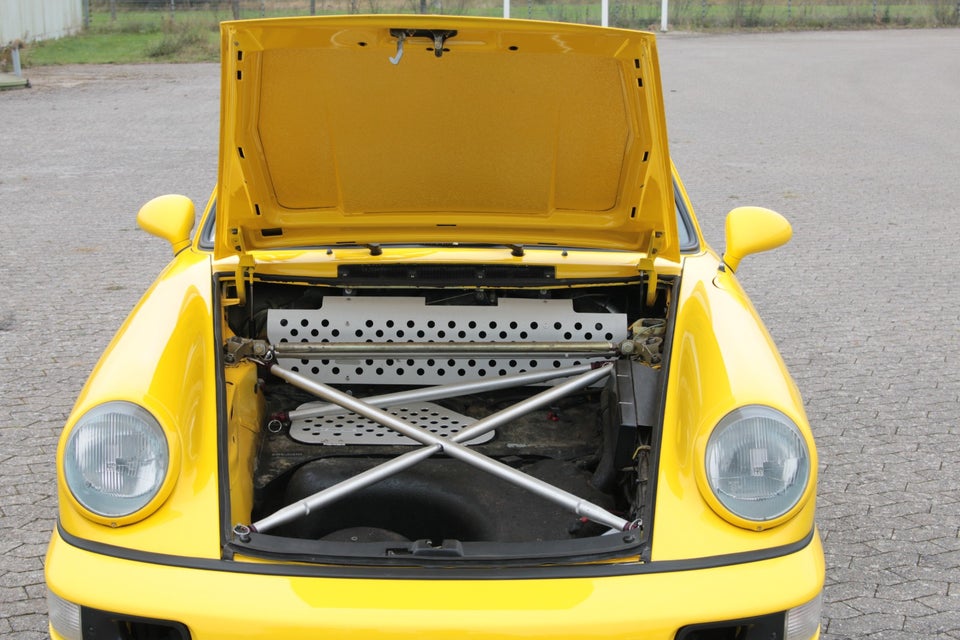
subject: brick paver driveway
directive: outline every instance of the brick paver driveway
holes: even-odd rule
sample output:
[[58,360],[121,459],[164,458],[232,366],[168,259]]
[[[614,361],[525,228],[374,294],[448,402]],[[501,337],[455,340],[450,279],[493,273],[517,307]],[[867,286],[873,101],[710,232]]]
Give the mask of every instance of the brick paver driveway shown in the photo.
[[[707,36],[669,34],[660,40],[671,147],[694,201],[709,242],[722,247],[723,214],[737,204],[760,204],[779,210],[794,222],[795,240],[781,251],[749,257],[738,271],[798,380],[821,449],[819,524],[826,543],[828,566],[824,638],[960,638],[960,307],[958,241],[960,177],[960,30]],[[45,637],[42,558],[55,515],[54,452],[61,423],[88,372],[127,312],[167,259],[168,246],[135,229],[134,214],[153,195],[181,191],[201,204],[212,186],[216,156],[218,68],[214,65],[76,67],[30,71],[33,89],[0,94],[0,547],[0,636],[19,639]]]

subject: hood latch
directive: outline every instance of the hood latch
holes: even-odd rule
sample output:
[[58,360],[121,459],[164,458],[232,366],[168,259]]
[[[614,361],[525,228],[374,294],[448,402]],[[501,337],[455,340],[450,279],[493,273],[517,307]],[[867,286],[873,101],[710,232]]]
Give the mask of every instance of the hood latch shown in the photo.
[[397,51],[395,55],[389,58],[390,62],[395,65],[399,64],[404,52],[404,44],[407,38],[426,38],[433,41],[433,50],[435,57],[440,58],[446,50],[444,46],[447,40],[457,35],[457,30],[423,29],[390,29],[390,36],[397,38]]

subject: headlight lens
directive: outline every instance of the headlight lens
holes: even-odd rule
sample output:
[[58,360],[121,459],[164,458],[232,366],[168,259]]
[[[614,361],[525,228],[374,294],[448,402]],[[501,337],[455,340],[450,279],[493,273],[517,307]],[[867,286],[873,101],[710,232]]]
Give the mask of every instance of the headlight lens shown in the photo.
[[66,484],[78,502],[89,511],[102,517],[117,518],[132,514],[146,506],[160,490],[167,473],[169,458],[169,446],[163,430],[157,420],[145,409],[132,403],[118,401],[104,404],[92,409],[82,416],[71,432],[65,448],[63,467]]
[[779,411],[763,406],[748,406],[734,410],[722,419],[709,438],[705,456],[706,478],[712,492],[722,506],[736,516],[754,522],[761,522],[775,519],[787,513],[796,506],[806,491],[810,476],[810,454],[805,439],[793,421]]

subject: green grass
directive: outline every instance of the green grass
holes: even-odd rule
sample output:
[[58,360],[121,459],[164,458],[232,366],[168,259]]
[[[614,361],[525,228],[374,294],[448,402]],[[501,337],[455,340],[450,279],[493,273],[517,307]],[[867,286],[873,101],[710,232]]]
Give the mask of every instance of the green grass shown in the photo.
[[130,34],[110,34],[90,33],[27,45],[21,53],[24,67],[56,64],[89,63],[128,63],[143,62],[145,53],[144,48],[145,42],[159,41],[160,36],[147,37]]
[[178,12],[174,21],[170,21],[168,12],[118,12],[117,20],[111,21],[109,13],[93,12],[90,29],[78,35],[30,44],[21,52],[26,67],[58,64],[77,64],[217,61],[219,53],[219,18],[212,12]]
[[[76,36],[30,44],[22,52],[24,67],[63,64],[217,61],[219,52],[219,22],[233,17],[228,9],[180,9],[171,17],[170,11],[118,11],[115,20],[103,9],[92,11],[90,28]],[[935,27],[960,25],[960,0],[899,0],[896,5],[880,0],[795,0],[670,0],[670,29],[676,30],[778,29],[838,29],[890,27]],[[569,0],[557,5],[553,0],[512,0],[511,17],[599,24],[601,3],[588,0]],[[636,29],[658,29],[660,21],[660,0],[611,0],[610,25]],[[353,10],[370,13],[409,13],[416,3],[411,0],[316,0],[318,13],[347,13]],[[429,0],[430,10],[457,15],[499,16],[502,12],[502,0],[441,0]],[[306,2],[272,0],[267,17],[306,14]],[[259,10],[244,9],[240,18],[259,18]],[[95,7],[105,4],[91,0]]]

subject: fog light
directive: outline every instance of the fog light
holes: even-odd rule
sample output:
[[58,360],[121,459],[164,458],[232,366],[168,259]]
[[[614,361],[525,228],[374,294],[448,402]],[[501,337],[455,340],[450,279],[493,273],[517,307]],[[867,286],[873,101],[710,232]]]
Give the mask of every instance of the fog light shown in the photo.
[[54,631],[66,640],[82,640],[81,619],[81,611],[80,606],[59,597],[48,589],[47,594],[49,621]]
[[807,603],[791,609],[786,612],[785,631],[785,640],[808,640],[813,637],[819,627],[821,619],[821,606],[822,594],[818,594],[816,598]]

